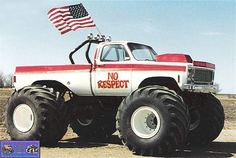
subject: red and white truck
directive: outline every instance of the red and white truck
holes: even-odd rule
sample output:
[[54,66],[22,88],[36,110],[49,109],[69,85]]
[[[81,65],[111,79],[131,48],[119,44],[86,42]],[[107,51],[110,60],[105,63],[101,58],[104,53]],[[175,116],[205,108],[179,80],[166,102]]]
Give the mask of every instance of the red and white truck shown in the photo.
[[[90,35],[87,40],[70,53],[69,58],[72,63],[68,65],[42,66],[21,66],[17,67],[14,75],[14,81],[15,91],[10,98],[6,107],[5,120],[6,128],[12,139],[21,140],[40,140],[42,145],[48,145],[58,142],[66,132],[68,125],[81,137],[88,138],[107,137],[113,134],[117,130],[120,138],[129,149],[141,155],[153,155],[168,154],[182,147],[187,144],[199,145],[211,143],[220,133],[224,124],[224,113],[222,105],[219,101],[213,94],[217,92],[218,88],[214,83],[215,65],[207,62],[197,61],[192,60],[190,56],[185,54],[165,54],[157,55],[153,48],[147,45],[125,41],[112,41],[99,36],[95,38]],[[73,54],[87,45],[85,53],[88,64],[75,64]],[[97,45],[93,59],[90,59],[91,45]]]

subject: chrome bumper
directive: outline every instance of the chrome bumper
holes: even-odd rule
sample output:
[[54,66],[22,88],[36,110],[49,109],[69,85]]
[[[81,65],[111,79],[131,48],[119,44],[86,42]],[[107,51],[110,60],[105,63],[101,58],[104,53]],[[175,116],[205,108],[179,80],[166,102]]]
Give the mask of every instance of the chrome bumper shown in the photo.
[[192,92],[196,92],[207,93],[216,93],[220,90],[219,89],[218,85],[203,85],[189,84],[185,84],[183,88],[184,90]]

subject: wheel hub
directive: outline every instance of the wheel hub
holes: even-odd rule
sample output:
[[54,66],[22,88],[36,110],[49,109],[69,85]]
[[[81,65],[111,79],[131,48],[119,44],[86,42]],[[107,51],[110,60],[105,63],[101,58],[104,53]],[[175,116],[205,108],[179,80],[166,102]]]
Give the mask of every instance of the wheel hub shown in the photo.
[[154,114],[153,113],[149,113],[146,119],[147,126],[151,129],[155,129],[157,126],[157,120]]
[[22,132],[26,132],[30,130],[32,128],[34,121],[34,115],[32,109],[26,104],[22,104],[18,105],[14,110],[13,115],[13,121],[14,125],[18,130]]
[[93,121],[93,120],[92,116],[91,118],[87,117],[81,117],[76,120],[83,126],[87,126],[90,125]]
[[158,132],[160,128],[160,122],[161,124],[159,113],[158,115],[157,111],[150,107],[146,106],[143,106],[135,110],[131,117],[131,127],[134,133],[138,136],[142,138],[150,138],[156,135]]
[[94,108],[91,106],[85,106],[79,110],[77,121],[83,126],[89,126],[93,121],[95,116],[94,112]]

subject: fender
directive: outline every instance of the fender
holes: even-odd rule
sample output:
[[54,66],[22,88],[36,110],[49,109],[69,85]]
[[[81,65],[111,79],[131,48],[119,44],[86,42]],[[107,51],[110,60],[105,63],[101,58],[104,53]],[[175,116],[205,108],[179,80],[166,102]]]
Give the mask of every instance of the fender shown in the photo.
[[155,85],[164,86],[168,88],[177,92],[181,92],[182,91],[178,85],[175,79],[170,77],[152,77],[144,79],[144,80],[140,83],[138,88],[139,88],[151,85]]

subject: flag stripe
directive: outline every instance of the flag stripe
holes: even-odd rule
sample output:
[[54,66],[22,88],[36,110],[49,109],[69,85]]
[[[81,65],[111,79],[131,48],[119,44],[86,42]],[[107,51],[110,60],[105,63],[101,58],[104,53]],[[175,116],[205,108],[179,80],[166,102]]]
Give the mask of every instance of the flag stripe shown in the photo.
[[81,26],[77,26],[77,27],[73,29],[75,31],[80,28],[91,28],[97,26],[94,24],[89,24],[91,25]]
[[95,22],[94,24],[93,20],[88,13],[81,3],[77,5],[76,5],[60,7],[61,8],[55,8],[51,9],[48,13],[48,17],[51,23],[59,30],[61,34],[64,34],[72,30],[74,31],[80,28],[87,28],[96,27]]
[[57,10],[52,14],[48,15],[49,20],[50,19],[57,15],[62,15],[68,13],[70,13],[68,9],[63,11],[59,9]]
[[69,6],[65,7],[67,8],[60,7],[62,8],[55,8],[51,9],[48,13],[48,16],[50,16],[56,13],[57,12],[64,12],[69,10]]
[[70,16],[70,13],[68,12],[60,12],[62,13],[57,13],[49,17],[49,20],[54,20],[52,19],[59,16],[63,17]]
[[59,20],[56,24],[55,22],[55,27],[62,26],[60,25],[68,24],[63,20]]
[[72,19],[72,18],[67,21],[70,22],[76,21],[80,22],[92,19],[90,16],[85,17],[87,18],[74,19]]
[[93,22],[94,21],[90,21],[86,22],[74,22],[69,24],[70,27],[73,27],[77,25],[83,25],[92,24]]
[[72,30],[69,28],[65,28],[60,31],[62,35],[63,34],[66,33]]
[[63,30],[65,28],[71,28],[66,25],[68,24],[64,24],[62,25],[61,25],[57,27],[59,31],[60,29],[60,31]]
[[54,26],[59,29],[59,30],[64,27],[68,27],[68,24],[65,22],[63,22],[57,25]]
[[[91,18],[87,18],[90,20],[83,21],[79,20],[75,20],[68,22],[67,20],[67,24],[71,27],[73,27],[75,25],[82,25],[86,24],[93,23],[93,20]],[[56,27],[61,26],[61,25],[66,23],[66,21],[65,20],[61,20],[63,19],[59,17],[56,22],[55,20],[53,23],[53,25],[54,23]]]
[[51,21],[53,21],[59,17],[63,17],[64,18],[69,17],[73,17],[69,14],[71,13],[67,13],[62,15],[60,14],[56,14],[50,18],[48,19]]

